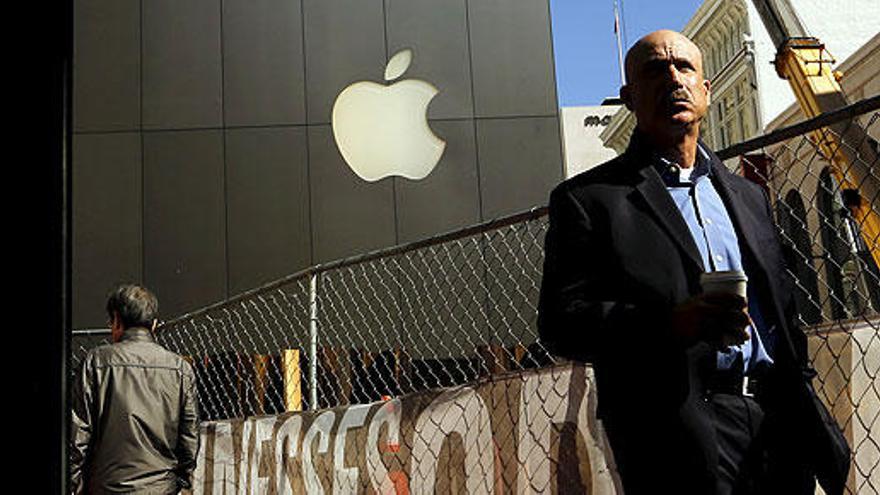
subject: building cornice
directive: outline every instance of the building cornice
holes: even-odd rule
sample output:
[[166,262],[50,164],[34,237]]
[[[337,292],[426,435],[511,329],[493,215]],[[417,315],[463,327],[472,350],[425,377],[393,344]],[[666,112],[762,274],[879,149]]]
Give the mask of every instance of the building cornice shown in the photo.
[[747,55],[748,51],[746,47],[742,47],[719,71],[712,79],[713,87],[713,92],[722,92],[734,82],[738,80],[743,73],[749,68],[750,63],[750,59]]
[[695,13],[682,29],[682,33],[691,38],[703,36],[709,36],[717,29],[710,27],[707,34],[703,32],[707,22],[714,18],[721,17],[721,20],[727,27],[732,20],[731,11],[736,11],[741,15],[746,15],[747,11],[745,3],[741,0],[707,0],[699,7]]
[[700,6],[686,24],[682,30],[682,33],[691,38],[698,35],[706,21],[712,17],[715,12],[725,0],[705,0]]
[[869,61],[873,52],[880,50],[880,33],[877,33],[849,57],[838,65],[837,69],[845,74],[849,71],[856,69],[861,65]]
[[633,113],[628,110],[625,106],[621,106],[621,108],[613,115],[610,124],[598,135],[606,147],[613,148],[619,152],[624,148],[635,125],[635,118]]

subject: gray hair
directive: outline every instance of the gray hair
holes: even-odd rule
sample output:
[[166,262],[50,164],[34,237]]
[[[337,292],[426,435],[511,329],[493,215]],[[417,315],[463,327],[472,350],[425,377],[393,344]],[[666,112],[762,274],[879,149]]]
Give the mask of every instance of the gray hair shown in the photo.
[[114,314],[118,314],[124,329],[139,327],[151,328],[154,320],[158,317],[158,302],[156,296],[147,289],[141,286],[133,284],[123,284],[112,290],[108,298],[106,308],[108,315],[112,320]]

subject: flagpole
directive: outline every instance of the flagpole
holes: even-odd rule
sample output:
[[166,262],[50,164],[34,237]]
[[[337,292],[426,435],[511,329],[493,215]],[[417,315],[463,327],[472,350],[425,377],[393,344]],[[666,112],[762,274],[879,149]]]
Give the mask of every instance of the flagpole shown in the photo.
[[623,54],[622,50],[621,33],[619,15],[618,4],[617,0],[614,0],[614,30],[616,37],[619,69],[620,73],[620,82],[621,86],[626,85]]

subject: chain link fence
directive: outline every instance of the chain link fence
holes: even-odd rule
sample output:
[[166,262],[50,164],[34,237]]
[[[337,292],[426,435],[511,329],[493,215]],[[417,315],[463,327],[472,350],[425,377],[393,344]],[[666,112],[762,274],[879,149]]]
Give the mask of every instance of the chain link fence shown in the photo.
[[[539,209],[430,239],[312,268],[166,323],[158,330],[160,344],[189,358],[196,369],[203,419],[214,420],[370,403],[410,393],[486,380],[503,372],[547,367],[557,362],[538,341],[536,322],[547,209]],[[814,383],[853,446],[853,467],[848,489],[852,493],[880,493],[880,281],[880,198],[877,187],[879,180],[880,96],[718,152],[728,166],[768,189],[795,285],[799,317],[810,339],[810,358],[819,373]],[[90,347],[108,339],[106,332],[75,332],[73,370]],[[466,446],[457,446],[460,455],[468,455]]]
[[818,373],[814,385],[843,430],[853,450],[853,460],[848,487],[850,493],[880,494],[880,308],[880,144],[880,112],[880,97],[873,97],[846,108],[725,150],[725,156],[736,157],[744,175],[766,186],[775,210],[777,225],[783,241],[789,270],[795,283],[794,293],[799,319],[809,335],[809,359]]

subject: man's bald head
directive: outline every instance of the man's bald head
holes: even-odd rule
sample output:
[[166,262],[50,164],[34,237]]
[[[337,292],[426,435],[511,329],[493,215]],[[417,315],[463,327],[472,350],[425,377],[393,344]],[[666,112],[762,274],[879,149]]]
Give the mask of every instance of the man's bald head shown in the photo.
[[620,95],[627,108],[635,113],[638,128],[657,142],[671,142],[685,135],[696,137],[699,132],[699,125],[708,108],[710,91],[710,83],[703,77],[702,55],[699,48],[689,39],[680,33],[669,30],[661,30],[650,33],[639,40],[627,51],[626,64],[627,83],[621,88]]
[[702,67],[702,53],[698,46],[685,36],[677,31],[669,30],[659,30],[648,34],[640,39],[627,51],[625,59],[625,71],[627,82],[633,77],[634,66],[644,58],[652,53],[657,46],[664,46],[675,43],[679,43],[694,51],[699,57],[700,70]]

